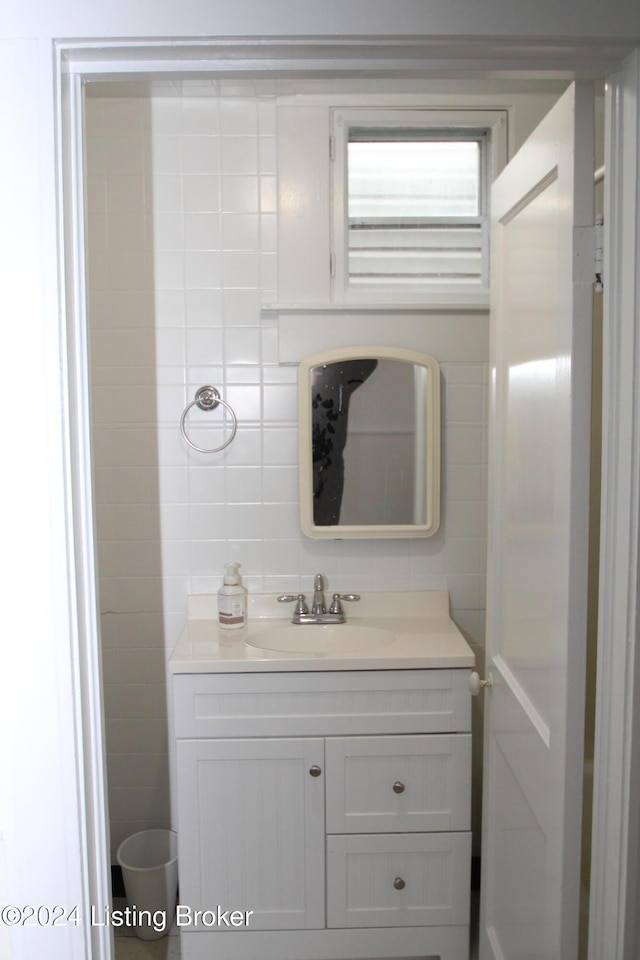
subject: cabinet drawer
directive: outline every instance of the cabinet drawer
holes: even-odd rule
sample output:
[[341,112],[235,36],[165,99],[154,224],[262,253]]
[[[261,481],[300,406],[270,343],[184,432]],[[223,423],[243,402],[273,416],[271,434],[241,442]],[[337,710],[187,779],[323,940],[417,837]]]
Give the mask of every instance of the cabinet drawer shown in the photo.
[[377,927],[468,924],[469,919],[471,835],[467,832],[447,834],[419,834],[390,836],[366,835],[332,836],[327,837],[327,924],[329,928],[352,927]]
[[325,672],[318,674],[306,673],[256,674],[182,674],[174,676],[175,717],[177,738],[206,737],[289,736],[294,729],[298,735],[371,734],[449,732],[467,732],[470,728],[470,700],[467,669]]
[[471,734],[443,735],[377,737],[347,737],[331,738],[326,741],[325,753],[327,794],[327,833],[375,833],[468,830],[470,826],[470,792]]

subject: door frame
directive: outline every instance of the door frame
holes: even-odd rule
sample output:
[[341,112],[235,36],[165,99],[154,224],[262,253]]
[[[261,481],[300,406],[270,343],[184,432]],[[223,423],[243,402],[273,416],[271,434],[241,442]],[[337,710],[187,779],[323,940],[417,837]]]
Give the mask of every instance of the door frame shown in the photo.
[[[54,47],[57,98],[55,122],[59,176],[58,187],[60,216],[62,388],[68,399],[64,427],[72,468],[68,507],[73,522],[69,536],[70,574],[75,592],[74,643],[80,671],[74,691],[77,741],[80,746],[78,796],[83,797],[82,858],[87,880],[87,912],[91,903],[108,902],[110,874],[95,551],[92,496],[83,190],[83,85],[85,80],[143,79],[160,73],[173,75],[268,72],[300,76],[357,75],[364,69],[380,75],[455,77],[497,74],[582,76],[608,72],[605,177],[605,281],[603,367],[603,453],[593,841],[589,934],[589,959],[634,960],[640,941],[633,910],[639,893],[640,824],[635,810],[640,790],[640,704],[634,708],[633,691],[640,674],[640,649],[637,638],[639,553],[640,483],[640,279],[636,266],[640,260],[640,48],[606,45],[606,53],[595,43],[546,44],[510,40],[479,43],[461,37],[435,42],[426,37],[390,41],[355,37],[338,43],[300,38],[277,42],[254,40],[223,40],[131,42],[106,41],[60,41]],[[111,934],[105,927],[91,930],[93,960],[110,960]]]
[[605,225],[605,267],[606,273],[603,333],[603,405],[601,530],[595,756],[589,939],[589,960],[607,956],[628,960],[639,955],[640,931],[635,915],[639,892],[639,835],[638,800],[640,789],[640,704],[634,704],[634,690],[640,677],[640,646],[638,641],[640,476],[640,338],[640,160],[640,50],[636,50],[607,82],[607,119],[605,141]]

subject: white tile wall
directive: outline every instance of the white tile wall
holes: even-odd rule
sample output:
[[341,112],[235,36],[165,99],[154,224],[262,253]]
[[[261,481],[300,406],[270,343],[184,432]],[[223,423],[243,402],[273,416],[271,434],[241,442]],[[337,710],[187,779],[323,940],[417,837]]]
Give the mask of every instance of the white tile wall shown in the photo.
[[[187,594],[218,590],[223,561],[239,560],[249,590],[294,590],[305,587],[318,569],[328,574],[330,588],[344,590],[449,588],[456,620],[477,646],[483,643],[486,466],[487,372],[486,364],[448,364],[443,367],[443,522],[432,539],[411,541],[311,541],[300,535],[297,514],[296,369],[278,365],[275,321],[261,318],[260,303],[276,301],[275,103],[267,99],[196,98],[90,99],[87,103],[90,316],[95,475],[112,849],[133,830],[171,823],[168,711],[165,663],[185,618]],[[177,431],[181,412],[202,383],[214,383],[235,409],[240,424],[234,444],[213,457],[188,450]],[[202,446],[219,444],[218,416],[191,411],[188,422],[193,439]]]

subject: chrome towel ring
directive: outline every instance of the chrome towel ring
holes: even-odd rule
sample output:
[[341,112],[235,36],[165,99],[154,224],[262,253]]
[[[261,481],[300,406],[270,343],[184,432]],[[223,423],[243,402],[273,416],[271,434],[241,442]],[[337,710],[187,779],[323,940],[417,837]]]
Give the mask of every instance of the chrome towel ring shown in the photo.
[[[234,439],[237,429],[237,419],[235,413],[229,403],[222,399],[218,390],[210,385],[204,385],[196,391],[194,400],[189,403],[183,412],[180,421],[180,431],[187,444],[197,451],[203,453],[216,453],[226,448]],[[231,435],[218,447],[208,449],[196,445],[187,434],[185,423],[188,412],[192,407],[197,406],[202,410],[207,411],[215,410],[219,405],[223,406],[230,416],[232,421]]]

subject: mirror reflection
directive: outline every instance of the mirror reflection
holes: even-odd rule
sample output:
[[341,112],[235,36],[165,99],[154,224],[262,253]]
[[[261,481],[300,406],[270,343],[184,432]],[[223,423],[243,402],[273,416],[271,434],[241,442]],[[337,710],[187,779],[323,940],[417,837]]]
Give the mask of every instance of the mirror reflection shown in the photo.
[[301,491],[302,527],[311,536],[428,536],[435,532],[438,526],[439,474],[439,370],[433,358],[407,351],[378,348],[379,356],[370,348],[352,348],[313,357],[302,363],[300,385]]

